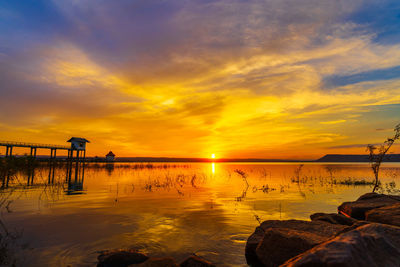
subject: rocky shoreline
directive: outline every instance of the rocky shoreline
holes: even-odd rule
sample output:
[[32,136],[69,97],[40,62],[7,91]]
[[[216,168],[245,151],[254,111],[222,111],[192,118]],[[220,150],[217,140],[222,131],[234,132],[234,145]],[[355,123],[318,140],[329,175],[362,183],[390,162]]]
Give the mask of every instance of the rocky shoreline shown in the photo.
[[395,196],[372,193],[367,193],[353,202],[345,202],[338,207],[338,214],[317,213],[310,216],[311,221],[291,220],[281,221],[271,220],[263,222],[248,239],[245,252],[247,263],[251,266],[283,266],[287,267],[312,266],[388,266],[400,266],[400,196]]
[[[245,251],[246,260],[249,266],[258,267],[264,266],[271,267],[342,266],[346,267],[383,266],[389,267],[400,266],[400,196],[388,195],[373,193],[366,193],[353,202],[345,202],[339,206],[337,214],[315,213],[310,216],[311,221],[295,220],[269,220],[261,223],[247,241]],[[123,267],[127,266],[154,267],[210,267],[215,265],[195,255],[188,258],[178,265],[174,259],[169,257],[161,258],[152,258],[135,250],[113,250],[102,252],[98,258],[98,267]]]

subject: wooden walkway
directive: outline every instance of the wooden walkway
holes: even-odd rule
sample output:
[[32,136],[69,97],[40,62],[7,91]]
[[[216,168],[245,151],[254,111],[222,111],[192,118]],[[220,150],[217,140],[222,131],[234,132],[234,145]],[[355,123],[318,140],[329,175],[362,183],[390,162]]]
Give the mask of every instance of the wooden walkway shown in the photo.
[[4,146],[21,147],[27,147],[40,148],[55,149],[59,149],[68,150],[72,148],[69,146],[56,145],[48,144],[30,143],[21,142],[5,141],[0,141],[0,146]]
[[5,156],[8,157],[12,156],[12,152],[14,147],[21,147],[30,148],[30,155],[34,157],[36,157],[36,152],[38,148],[41,149],[49,149],[51,150],[50,157],[51,159],[56,158],[56,151],[59,150],[67,150],[68,152],[68,158],[72,158],[72,151],[71,146],[67,146],[50,144],[30,143],[24,142],[4,141],[0,141],[0,146],[6,147],[6,152]]

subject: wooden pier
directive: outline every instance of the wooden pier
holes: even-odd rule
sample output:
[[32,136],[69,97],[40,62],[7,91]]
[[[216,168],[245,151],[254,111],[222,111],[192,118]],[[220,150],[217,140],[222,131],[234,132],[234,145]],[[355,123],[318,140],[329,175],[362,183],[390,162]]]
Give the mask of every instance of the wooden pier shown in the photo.
[[[85,138],[73,137],[66,141],[71,143],[70,146],[47,144],[7,141],[0,141],[0,147],[5,147],[6,149],[5,157],[13,161],[13,148],[17,147],[30,149],[30,157],[37,158],[37,149],[45,149],[50,151],[49,160],[49,165],[48,184],[50,185],[54,183],[55,168],[60,165],[56,164],[57,158],[57,150],[66,150],[68,153],[66,166],[66,181],[68,185],[67,194],[75,194],[82,193],[83,187],[83,180],[85,168],[86,154],[86,145],[89,141]],[[11,175],[10,169],[0,175],[1,188],[8,188]],[[31,186],[34,184],[35,172],[35,167],[33,166],[28,166],[27,173],[27,186]],[[76,165],[72,163],[76,161]],[[73,152],[76,151],[76,154]]]
[[5,157],[11,157],[13,154],[13,148],[16,147],[30,148],[30,156],[36,158],[37,153],[37,149],[50,149],[50,159],[57,159],[57,150],[67,150],[68,154],[67,159],[69,160],[74,159],[74,151],[76,151],[76,155],[75,159],[84,161],[86,156],[86,143],[90,141],[82,138],[73,137],[66,142],[71,142],[71,146],[56,145],[50,144],[28,143],[24,142],[4,141],[0,141],[0,147],[6,147]]

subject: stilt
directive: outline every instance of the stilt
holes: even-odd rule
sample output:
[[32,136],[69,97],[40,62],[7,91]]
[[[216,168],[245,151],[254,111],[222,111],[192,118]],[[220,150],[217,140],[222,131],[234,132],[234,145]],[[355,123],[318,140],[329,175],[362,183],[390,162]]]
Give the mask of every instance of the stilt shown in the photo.
[[75,168],[75,184],[77,180],[78,179],[79,167],[79,161],[77,161]]
[[81,182],[83,184],[85,169],[85,163],[82,168]]
[[72,152],[71,150],[69,157],[70,156],[68,161],[67,163],[67,167],[66,180],[69,184],[71,180],[72,170],[72,158],[71,156]]
[[52,166],[53,150],[51,147],[50,152],[50,156],[48,162],[49,171],[48,178],[48,184],[52,183],[51,182]]
[[67,181],[70,183],[72,172],[72,168],[73,154],[73,150],[71,149],[68,150],[68,154],[67,171]]
[[78,166],[78,169],[76,171],[77,175],[75,177],[75,184],[80,180],[80,176],[82,164],[81,161]]
[[27,186],[31,185],[30,184],[31,173],[29,172],[27,180]]
[[33,167],[32,171],[31,180],[30,184],[33,185],[35,176],[35,170]]
[[11,157],[12,155],[12,148],[14,147],[10,146],[7,146],[6,149],[6,157]]
[[78,149],[76,152],[76,168],[78,168],[79,160],[80,160],[79,156],[81,155],[79,155],[80,153]]
[[55,165],[53,162],[52,167],[52,185],[54,183],[55,169]]
[[7,175],[6,188],[8,188],[10,178],[10,174],[9,171]]
[[52,183],[51,182],[51,178],[52,168],[51,161],[49,161],[49,169],[48,180],[48,184]]
[[29,169],[28,177],[27,182],[28,187],[30,185],[31,185],[30,181],[33,180],[33,176],[34,170],[32,167],[31,169]]

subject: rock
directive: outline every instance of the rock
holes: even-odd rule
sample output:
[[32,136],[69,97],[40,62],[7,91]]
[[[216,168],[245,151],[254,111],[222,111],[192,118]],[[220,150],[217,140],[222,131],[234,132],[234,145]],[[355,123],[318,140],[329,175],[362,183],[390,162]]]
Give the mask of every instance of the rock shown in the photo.
[[261,227],[257,227],[254,232],[248,239],[246,243],[245,251],[245,255],[247,263],[250,266],[262,266],[262,265],[259,261],[256,253],[256,249],[258,245],[262,240],[264,236],[265,231]]
[[99,267],[123,267],[128,266],[132,264],[136,264],[141,263],[147,260],[148,258],[147,256],[135,250],[112,250],[108,251],[105,251],[101,253],[98,257],[99,263],[96,265]]
[[327,239],[316,234],[300,231],[285,229],[273,228],[269,228],[265,233],[263,239],[257,247],[256,252],[258,259],[264,266],[278,266],[283,263],[287,260],[303,252],[308,250],[322,242]]
[[289,220],[285,221],[271,220],[262,223],[248,239],[245,250],[246,260],[249,266],[277,266],[292,257],[305,251],[335,235],[346,228],[346,226],[333,224],[322,221],[311,221]]
[[395,200],[400,201],[400,196],[394,195],[389,195],[374,193],[366,193],[358,198],[358,200],[368,200],[380,198],[385,197],[390,198]]
[[393,205],[400,202],[400,196],[396,196],[388,195],[373,193],[367,193],[360,197],[356,201],[352,202],[345,202],[341,204],[338,208],[338,212],[347,216],[354,218],[358,220],[365,220],[365,213],[370,210],[387,206]]
[[338,224],[351,226],[352,225],[358,220],[351,218],[350,218],[340,214],[332,213],[329,214],[325,213],[316,213],[309,216],[312,221],[324,221],[333,224]]
[[322,266],[364,267],[365,266],[377,267],[382,266],[389,267],[400,266],[400,228],[393,226],[374,223],[361,226],[353,230],[340,235],[321,244],[285,262],[281,267]]
[[167,257],[163,257],[165,258],[151,258],[142,263],[129,265],[129,267],[178,267],[178,266],[173,258]]
[[349,226],[348,226],[342,230],[335,234],[337,235],[334,236],[337,236],[344,233],[348,232],[357,228],[363,225],[370,224],[370,222],[364,221],[363,221],[359,220],[361,221],[356,221],[353,225]]
[[214,267],[216,266],[207,261],[197,256],[193,255],[194,256],[191,256],[185,260],[180,264],[180,267]]
[[375,222],[392,225],[399,226],[400,226],[400,203],[389,206],[387,206],[371,210],[367,212],[365,216],[367,221]]

